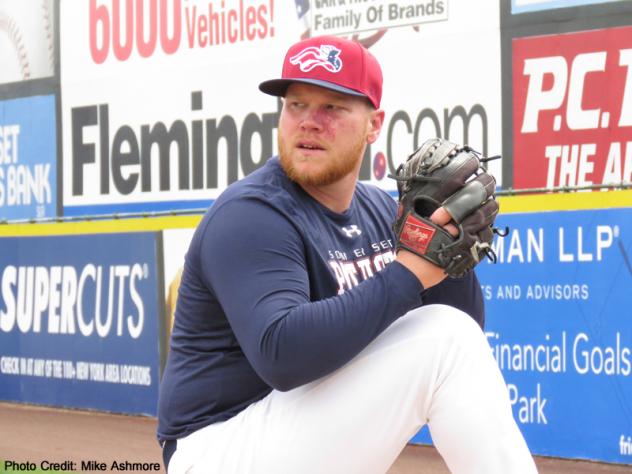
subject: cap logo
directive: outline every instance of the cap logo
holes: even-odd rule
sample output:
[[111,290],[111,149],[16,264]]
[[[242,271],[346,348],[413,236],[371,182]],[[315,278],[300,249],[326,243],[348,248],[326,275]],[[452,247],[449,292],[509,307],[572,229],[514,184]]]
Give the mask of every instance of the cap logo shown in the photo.
[[341,50],[331,45],[320,45],[320,47],[311,46],[304,49],[300,52],[289,59],[291,65],[299,65],[301,72],[308,72],[319,66],[325,68],[328,72],[337,73],[342,69],[342,61],[339,57]]

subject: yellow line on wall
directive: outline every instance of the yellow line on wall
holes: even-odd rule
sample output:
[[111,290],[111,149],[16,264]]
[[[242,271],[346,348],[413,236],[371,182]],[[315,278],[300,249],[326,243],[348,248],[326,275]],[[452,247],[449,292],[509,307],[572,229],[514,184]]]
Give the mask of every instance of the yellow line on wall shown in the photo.
[[632,190],[620,190],[622,191],[586,192],[565,193],[506,196],[499,197],[500,213],[506,213],[572,210],[605,209],[610,208],[623,208],[632,207]]
[[156,231],[173,228],[194,228],[199,222],[202,215],[187,215],[185,216],[172,216],[145,218],[139,218],[93,221],[86,221],[55,223],[40,223],[10,224],[0,225],[0,236],[23,236],[85,234],[96,233],[112,233],[123,232]]

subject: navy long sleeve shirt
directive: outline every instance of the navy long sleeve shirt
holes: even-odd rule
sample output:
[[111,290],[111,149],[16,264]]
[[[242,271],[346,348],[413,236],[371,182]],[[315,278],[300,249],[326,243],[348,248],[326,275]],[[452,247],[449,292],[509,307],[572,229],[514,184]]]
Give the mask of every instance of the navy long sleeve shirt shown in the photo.
[[288,390],[320,378],[348,362],[400,316],[423,304],[440,303],[452,305],[468,313],[482,325],[484,315],[480,286],[473,271],[462,279],[449,279],[425,291],[416,276],[395,260],[394,236],[390,227],[396,212],[396,203],[389,195],[374,187],[358,182],[350,208],[343,213],[336,213],[322,206],[285,175],[277,158],[271,158],[262,168],[227,188],[201,220],[186,254],[167,363],[160,388],[158,439],[163,440],[181,438],[206,425],[230,418],[274,389]]

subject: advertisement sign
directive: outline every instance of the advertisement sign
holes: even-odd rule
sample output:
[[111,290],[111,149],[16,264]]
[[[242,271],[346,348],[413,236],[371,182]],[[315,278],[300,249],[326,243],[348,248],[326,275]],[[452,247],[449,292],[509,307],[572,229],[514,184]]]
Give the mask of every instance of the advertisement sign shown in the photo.
[[169,335],[173,324],[177,299],[186,253],[189,247],[195,229],[191,228],[184,229],[169,229],[162,231],[163,237],[164,286],[166,294],[165,299],[167,336]]
[[54,34],[54,0],[0,0],[0,84],[52,76],[54,72],[55,57]]
[[51,95],[0,101],[0,220],[14,220],[56,216],[57,190],[56,154],[57,147],[56,132],[55,97]]
[[[397,186],[387,176],[425,139],[440,135],[492,155],[500,152],[500,80],[499,3],[474,4],[465,0],[431,0],[414,7],[411,2],[400,3],[395,20],[389,20],[386,2],[349,2],[344,13],[324,2],[251,0],[235,3],[197,0],[157,2],[94,0],[79,2],[60,1],[61,42],[61,76],[63,139],[63,214],[75,215],[199,208],[206,208],[229,184],[259,168],[276,150],[276,131],[281,101],[261,93],[257,86],[263,80],[279,77],[283,58],[289,45],[304,37],[335,32],[365,44],[382,63],[385,81],[382,105],[387,114],[381,138],[367,150],[360,177],[393,192]],[[349,33],[345,18],[365,17],[384,3],[383,18],[369,31]],[[451,71],[455,63],[465,71],[478,71],[482,74],[427,73],[431,71]],[[471,22],[473,15],[482,21]]]
[[514,188],[531,188],[597,185],[632,181],[632,142],[629,137],[632,130],[632,26],[621,27],[564,34],[513,39],[512,43],[513,59],[513,106]]
[[511,10],[512,14],[516,14],[529,12],[542,11],[579,6],[584,6],[605,3],[620,2],[629,0],[511,0]]
[[445,21],[448,17],[448,0],[433,0],[421,3],[414,0],[401,0],[396,3],[389,0],[379,0],[368,3],[360,1],[358,5],[348,5],[344,2],[315,1],[311,11],[311,24],[313,35],[332,34],[348,34],[380,29],[386,29],[401,26],[417,25],[437,21]]
[[498,264],[483,263],[477,269],[486,303],[486,334],[494,355],[505,377],[515,417],[533,454],[632,464],[632,303],[632,209],[608,209],[602,210],[549,212],[501,215],[497,224],[510,227],[509,236],[495,240],[494,246],[498,259]]
[[159,380],[159,317],[157,290],[156,233],[134,233],[39,237],[3,238],[0,249],[0,400],[138,414],[155,415]]

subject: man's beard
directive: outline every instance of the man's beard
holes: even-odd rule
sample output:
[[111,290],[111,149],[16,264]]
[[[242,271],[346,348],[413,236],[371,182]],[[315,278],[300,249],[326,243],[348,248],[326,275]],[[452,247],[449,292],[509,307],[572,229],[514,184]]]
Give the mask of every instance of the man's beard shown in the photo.
[[311,186],[324,186],[332,184],[340,180],[355,170],[358,163],[362,158],[365,145],[365,135],[359,136],[357,141],[346,146],[344,151],[335,153],[326,158],[328,161],[328,166],[324,169],[317,171],[304,172],[295,166],[290,154],[296,150],[288,150],[288,146],[282,138],[280,133],[278,133],[279,154],[281,166],[289,178],[299,184]]

